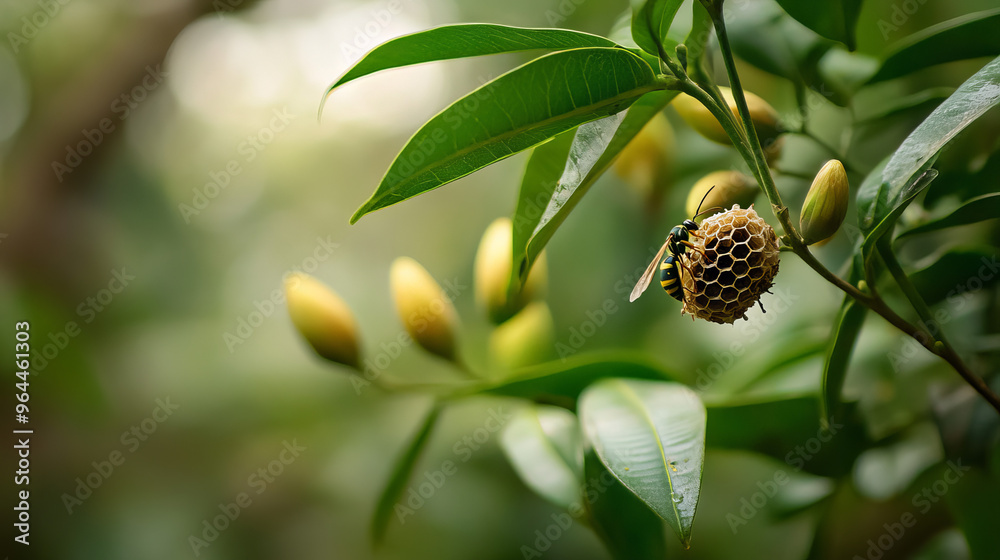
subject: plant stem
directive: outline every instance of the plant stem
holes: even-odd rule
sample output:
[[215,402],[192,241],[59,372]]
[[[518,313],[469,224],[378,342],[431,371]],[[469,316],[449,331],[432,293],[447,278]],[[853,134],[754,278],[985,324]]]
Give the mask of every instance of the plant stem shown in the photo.
[[[675,89],[700,101],[715,117],[733,142],[735,148],[747,162],[753,161],[753,156],[742,130],[739,127],[727,105],[720,105],[711,95],[685,76],[670,85],[670,89]],[[754,171],[752,164],[750,171]]]
[[[711,13],[716,31],[718,37],[732,92],[754,160],[752,168],[756,167],[761,185],[771,204],[779,209],[784,207],[779,194],[769,173],[764,154],[755,130],[738,73],[735,64],[735,60],[731,49],[720,3],[718,9]],[[782,223],[787,232],[794,228],[788,228]]]
[[875,245],[887,268],[921,319],[921,327],[924,339],[929,341],[932,348],[927,344],[923,344],[935,354],[946,360],[960,375],[996,409],[1000,412],[1000,398],[989,387],[984,380],[973,373],[964,362],[948,341],[940,328],[935,329],[936,333],[931,332],[931,325],[939,325],[938,321],[934,320],[930,309],[903,269],[889,246],[888,241],[884,238]]

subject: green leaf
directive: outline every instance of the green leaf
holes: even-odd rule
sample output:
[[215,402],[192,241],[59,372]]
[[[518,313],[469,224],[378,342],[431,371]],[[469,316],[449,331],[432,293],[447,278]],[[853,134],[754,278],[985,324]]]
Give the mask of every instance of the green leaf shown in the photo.
[[378,544],[383,540],[389,521],[394,513],[394,507],[405,489],[414,468],[431,434],[440,414],[441,409],[436,403],[425,419],[420,429],[405,451],[397,460],[389,480],[378,501],[373,518],[371,528],[371,536],[373,543]]
[[327,90],[326,96],[336,88],[355,79],[384,70],[435,61],[539,49],[559,50],[592,47],[616,47],[616,43],[603,37],[573,30],[524,28],[479,23],[442,26],[392,39],[372,49]]
[[[646,52],[656,56],[660,54],[657,45],[657,41],[664,45],[667,41],[667,34],[675,16],[683,0],[633,0],[632,4],[634,9],[631,27],[632,31],[632,36],[638,46]],[[674,54],[665,48],[667,55]]]
[[630,7],[623,11],[611,26],[611,29],[607,35],[609,39],[624,47],[633,47],[638,49],[638,46],[632,37],[631,28],[633,17],[633,9]]
[[889,184],[888,202],[893,207],[916,194],[906,188],[912,180],[951,139],[1000,101],[1000,56],[989,63],[965,82],[906,138],[885,166],[882,179]]
[[821,423],[826,424],[828,418],[839,414],[842,389],[846,378],[852,352],[867,314],[867,308],[849,296],[845,296],[834,324],[833,335],[830,339],[824,360],[821,385],[822,395],[820,413]]
[[862,0],[827,0],[823,2],[817,2],[813,0],[777,0],[778,4],[791,16],[823,37],[843,43],[851,50],[856,49],[856,25],[861,8]]
[[879,69],[879,61],[874,57],[858,52],[850,52],[840,48],[831,48],[816,62],[816,74],[809,74],[813,81],[808,85],[821,93],[832,101],[849,100],[871,77]]
[[583,451],[582,436],[576,417],[564,409],[546,406],[535,406],[520,409],[508,423],[501,437],[501,446],[512,466],[528,487],[552,503],[564,509],[580,502],[580,489],[583,482]]
[[954,61],[1000,54],[1000,33],[996,33],[1000,26],[1000,9],[994,9],[964,15],[932,26],[911,35],[891,46],[878,72],[871,78],[870,84],[899,77],[938,64]]
[[970,556],[973,560],[986,560],[995,558],[1000,547],[1000,533],[996,529],[996,517],[997,505],[1000,501],[1000,483],[995,476],[991,476],[984,470],[977,468],[970,469],[960,461],[948,463],[944,469],[947,474],[938,479],[948,482],[960,476],[945,496],[945,500],[958,526],[962,531],[969,546]]
[[985,162],[976,161],[976,165],[970,170],[969,165],[969,159],[977,160],[981,156],[975,156],[967,152],[961,157],[952,158],[956,162],[948,167],[942,166],[941,173],[929,189],[922,203],[926,207],[932,207],[945,198],[953,197],[960,201],[965,201],[978,196],[1000,192],[1000,184],[996,181],[996,177],[1000,176],[1000,150],[987,154]]
[[441,186],[540,143],[560,133],[585,123],[618,113],[647,93],[663,87],[656,79],[648,64],[627,50],[614,48],[588,48],[558,52],[536,59],[497,78],[457,101],[427,122],[409,141],[392,164],[374,194],[351,218],[352,224],[366,214]]
[[728,370],[726,375],[721,376],[703,392],[703,399],[709,394],[713,397],[730,396],[752,392],[774,376],[780,375],[789,367],[822,354],[826,349],[826,340],[813,340],[805,338],[800,330],[792,328],[789,333],[776,333],[776,340],[771,341],[774,347],[754,355],[749,355],[741,361],[740,371]]
[[[993,286],[1000,281],[1000,274],[997,274],[998,262],[995,248],[986,246],[950,250],[933,263],[911,274],[910,279],[927,304],[931,305],[949,298],[961,297],[965,292],[972,292]],[[958,310],[968,304],[960,299],[954,302],[954,309]]]
[[839,93],[830,89],[831,79],[820,75],[819,64],[835,44],[817,35],[774,5],[765,3],[745,11],[728,23],[728,33],[733,50],[740,58],[762,70],[784,78],[794,83],[809,87],[842,106],[847,101]]
[[854,406],[843,406],[840,414],[828,419],[829,429],[824,429],[820,422],[820,401],[814,393],[772,398],[714,401],[706,401],[709,429],[706,443],[709,448],[750,450],[770,456],[787,464],[795,470],[826,476],[838,477],[850,473],[855,459],[869,444],[869,439],[862,426],[853,421]]
[[891,192],[891,184],[883,179],[886,166],[892,156],[882,161],[866,178],[859,189],[857,205],[860,216],[859,221],[860,229],[865,235],[860,247],[860,253],[864,262],[867,262],[874,249],[876,242],[891,231],[900,215],[909,203],[937,177],[938,171],[929,168],[935,156],[924,165],[928,166],[911,179],[909,184],[904,184],[900,191],[906,190],[910,195],[896,203],[890,202]]
[[949,214],[903,231],[898,235],[897,239],[947,228],[971,224],[1000,217],[1000,194],[996,193],[982,196],[969,200],[963,205]]
[[711,16],[700,1],[694,0],[692,4],[692,25],[684,41],[687,52],[687,72],[698,82],[708,76],[708,70],[705,63],[708,40],[711,35],[714,25]]
[[692,524],[699,499],[704,458],[706,411],[697,394],[683,384],[621,379],[608,379],[595,384],[586,390],[580,399],[580,416],[584,432],[598,456],[611,473],[671,526],[687,549],[690,545]]
[[618,155],[646,124],[678,94],[671,91],[662,91],[646,95],[633,104],[624,117],[611,117],[583,125],[577,131],[566,133],[535,149],[528,163],[518,196],[518,201],[513,217],[513,257],[511,287],[512,292],[518,289],[548,241],[593,184],[607,169]]
[[662,559],[667,557],[664,529],[661,519],[617,479],[591,450],[585,455],[585,471],[587,482],[585,489],[585,506],[592,528],[608,549],[614,560]]
[[[576,130],[562,134],[552,141],[536,148],[529,159],[522,181],[512,222],[512,275],[509,287],[511,294],[515,293],[526,279],[531,267],[554,232],[605,169],[595,170],[595,166],[607,151],[625,115],[620,114],[582,125]],[[660,97],[665,92],[654,94]],[[636,104],[644,103],[642,98]]]
[[810,64],[816,65],[821,56],[834,44],[817,36],[774,6],[769,4],[763,4],[757,9],[747,11],[727,25],[728,34],[735,53],[745,61],[769,73],[786,78],[794,82],[801,82],[803,73]]
[[941,149],[960,132],[1000,101],[1000,56],[986,65],[963,84],[907,137],[886,163],[873,170],[865,180],[858,192],[859,226],[867,234],[862,249],[867,256],[878,239],[890,231],[907,204],[936,178],[936,172],[928,168]]
[[950,96],[956,89],[943,86],[935,88],[930,88],[908,95],[889,99],[887,103],[878,106],[868,112],[862,112],[860,106],[856,126],[873,124],[884,126],[883,120],[913,112],[924,112],[928,114]]
[[579,355],[522,369],[500,383],[484,388],[476,388],[476,392],[522,398],[559,405],[574,410],[577,398],[587,387],[598,380],[615,377],[658,380],[668,380],[673,377],[643,355],[625,352],[599,352]]

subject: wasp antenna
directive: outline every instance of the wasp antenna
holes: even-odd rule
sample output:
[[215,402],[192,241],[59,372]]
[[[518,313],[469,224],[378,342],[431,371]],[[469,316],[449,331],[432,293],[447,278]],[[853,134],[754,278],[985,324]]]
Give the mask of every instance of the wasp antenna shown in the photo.
[[713,185],[705,194],[699,203],[696,213],[694,217],[696,217],[701,214],[700,210],[701,206],[704,202],[707,197],[712,191],[715,187],[715,185]]
[[710,208],[700,212],[693,217],[696,218],[702,214],[706,214],[713,211],[720,210],[724,212],[725,208],[719,206],[715,206],[715,207]]

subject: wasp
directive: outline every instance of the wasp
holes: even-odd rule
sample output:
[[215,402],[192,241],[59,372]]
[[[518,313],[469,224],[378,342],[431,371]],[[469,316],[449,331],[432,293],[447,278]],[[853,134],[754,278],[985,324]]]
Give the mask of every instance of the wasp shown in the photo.
[[687,219],[671,229],[664,243],[631,292],[629,301],[633,302],[647,289],[659,264],[661,280],[661,285],[668,294],[679,301],[683,301],[683,285],[678,271],[682,268],[690,272],[683,263],[681,256],[686,254],[687,248],[701,253],[707,260],[707,256],[690,242],[690,237],[701,237],[697,231],[699,227],[695,220],[699,215],[718,209],[714,207],[703,212],[699,209],[714,187],[713,185],[705,194],[700,202],[695,215],[691,219]]

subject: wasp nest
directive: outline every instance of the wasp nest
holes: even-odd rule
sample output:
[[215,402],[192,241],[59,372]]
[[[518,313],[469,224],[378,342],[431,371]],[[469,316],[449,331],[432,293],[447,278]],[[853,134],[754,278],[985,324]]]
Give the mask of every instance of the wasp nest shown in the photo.
[[746,210],[734,205],[730,210],[716,214],[704,220],[697,232],[700,236],[692,236],[692,241],[697,250],[687,250],[685,259],[688,269],[682,276],[685,289],[682,312],[713,322],[731,324],[738,318],[746,319],[745,312],[758,302],[761,295],[770,288],[779,266],[779,253],[775,231],[751,207]]

